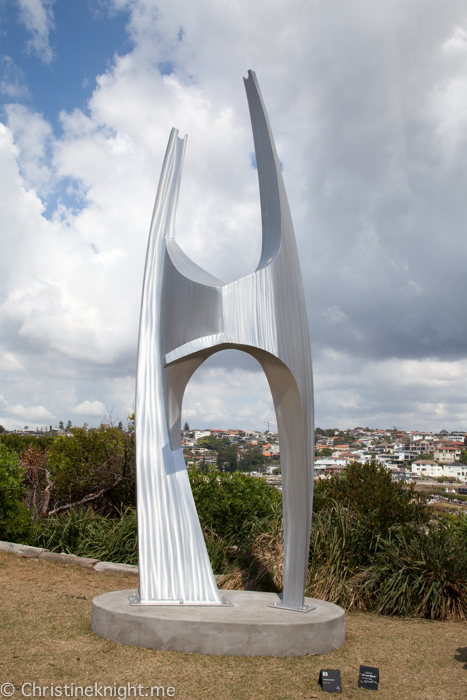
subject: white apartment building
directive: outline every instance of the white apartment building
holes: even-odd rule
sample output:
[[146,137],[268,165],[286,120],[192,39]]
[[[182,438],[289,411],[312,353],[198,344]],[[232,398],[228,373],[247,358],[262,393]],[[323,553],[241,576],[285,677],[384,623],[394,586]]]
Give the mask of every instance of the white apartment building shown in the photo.
[[459,462],[455,462],[447,465],[443,465],[444,469],[444,476],[457,478],[461,481],[467,481],[467,466]]
[[412,473],[416,474],[420,476],[427,476],[436,478],[444,476],[444,465],[441,465],[434,461],[428,460],[418,460],[412,463],[411,468]]
[[333,467],[344,467],[348,465],[348,460],[330,457],[331,458],[324,458],[315,460],[314,464],[316,469],[325,469]]
[[194,438],[197,442],[197,440],[203,437],[207,437],[211,436],[211,431],[209,430],[195,430],[194,433]]
[[454,462],[450,464],[437,464],[436,462],[429,460],[418,460],[412,463],[411,469],[412,473],[422,476],[426,476],[434,478],[443,477],[453,477],[463,481],[467,481],[467,465],[462,464],[459,462]]

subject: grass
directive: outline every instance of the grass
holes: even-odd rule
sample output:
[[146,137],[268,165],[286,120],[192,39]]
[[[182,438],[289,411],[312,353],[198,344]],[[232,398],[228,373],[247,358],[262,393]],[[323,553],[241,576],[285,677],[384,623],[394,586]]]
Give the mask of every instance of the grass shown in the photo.
[[332,601],[347,609],[356,609],[392,615],[420,617],[443,620],[467,620],[467,555],[465,539],[441,524],[425,528],[395,525],[382,534],[370,531],[364,520],[352,518],[342,509],[337,508],[319,514],[315,519],[311,535],[311,563],[307,585],[307,595]]
[[382,542],[382,546],[375,554],[374,564],[353,577],[359,582],[360,594],[363,600],[368,596],[369,602],[365,608],[389,615],[415,616],[434,619],[454,619],[467,620],[467,588],[465,578],[467,566],[467,552],[463,543],[449,535],[449,530],[442,528],[433,528],[428,535],[422,530],[394,528]]
[[31,544],[53,551],[74,554],[78,556],[96,558],[102,561],[111,561],[116,563],[137,564],[138,560],[136,536],[137,526],[136,508],[127,507],[118,513],[119,517],[110,518],[95,513],[89,508],[83,511],[77,510],[72,510],[58,516],[40,520],[35,529]]
[[310,656],[301,658],[219,657],[156,651],[120,645],[98,638],[90,630],[91,605],[93,597],[107,591],[137,587],[137,579],[123,575],[103,574],[69,565],[23,558],[0,552],[0,585],[2,592],[0,619],[0,683],[11,682],[17,687],[14,697],[22,697],[19,689],[25,681],[43,685],[72,683],[85,685],[97,683],[111,685],[140,684],[146,688],[155,685],[174,686],[179,700],[296,700],[300,698],[320,698],[322,692],[317,682],[320,668],[340,668],[343,682],[342,699],[366,698],[369,692],[356,688],[359,664],[379,666],[381,679],[378,697],[382,700],[460,700],[466,698],[467,676],[467,623],[394,618],[367,613],[348,613],[346,620],[346,642],[343,648],[325,656]]
[[[355,517],[352,512],[337,505],[314,515],[311,533],[310,554],[311,563],[307,580],[307,595],[336,603],[345,608],[393,615],[421,617],[444,620],[467,620],[467,554],[465,546],[467,532],[440,523],[426,528],[399,524],[379,533],[370,527],[365,519]],[[282,513],[278,510],[264,518],[251,518],[241,530],[245,537],[221,536],[211,527],[204,526],[205,538],[214,573],[222,576],[221,585],[226,588],[254,590],[281,591],[283,575]],[[128,507],[112,518],[96,514],[92,510],[74,511],[41,521],[36,525],[35,534],[30,543],[51,550],[120,563],[137,564],[136,528],[136,509]]]

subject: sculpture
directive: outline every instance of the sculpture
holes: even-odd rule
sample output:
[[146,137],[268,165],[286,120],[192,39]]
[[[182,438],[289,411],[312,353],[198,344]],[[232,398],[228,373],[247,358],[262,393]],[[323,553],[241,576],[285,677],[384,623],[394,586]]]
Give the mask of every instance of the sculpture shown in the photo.
[[192,495],[181,445],[181,410],[184,391],[191,376],[208,356],[223,349],[234,348],[250,353],[259,361],[267,377],[274,401],[281,444],[284,524],[284,593],[279,606],[304,611],[312,606],[304,606],[304,589],[307,570],[313,494],[313,403],[311,357],[305,302],[294,233],[280,166],[265,108],[255,74],[250,70],[245,83],[252,123],[260,188],[262,223],[262,255],[255,272],[227,285],[194,264],[175,242],[174,225],[186,139],[179,139],[177,130],[172,130],[161,174],[150,231],[143,289],[138,356],[136,411],[137,490],[140,590],[133,604],[158,604],[221,605],[225,603],[217,589]]

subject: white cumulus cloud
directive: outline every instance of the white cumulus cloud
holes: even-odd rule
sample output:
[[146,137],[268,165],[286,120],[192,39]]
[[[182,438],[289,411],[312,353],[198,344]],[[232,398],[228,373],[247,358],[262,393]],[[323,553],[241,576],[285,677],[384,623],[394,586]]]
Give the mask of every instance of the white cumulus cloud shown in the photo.
[[[252,164],[253,144],[242,78],[250,67],[258,74],[283,167],[302,266],[315,371],[317,424],[383,423],[426,428],[467,426],[467,399],[461,376],[467,356],[467,326],[464,314],[467,200],[464,193],[467,179],[467,27],[463,3],[429,3],[430,22],[426,22],[427,0],[405,3],[376,3],[366,0],[344,4],[336,0],[217,3],[213,0],[109,0],[107,6],[127,11],[130,46],[110,59],[85,107],[60,112],[54,125],[33,108],[11,103],[0,126],[0,384],[8,406],[47,406],[50,413],[64,419],[73,412],[97,422],[110,406],[117,420],[132,411],[140,298],[149,223],[168,136],[173,125],[189,135],[177,217],[177,240],[196,262],[227,281],[254,270],[262,247],[257,173]],[[220,355],[198,371],[188,386],[184,407],[192,425],[259,428],[274,416],[268,385],[259,369],[237,357]],[[21,16],[43,61],[51,61],[52,2],[18,0]],[[21,90],[22,76],[7,60],[5,90]],[[79,402],[82,396],[99,396],[100,400]]]
[[20,11],[20,18],[28,31],[32,35],[28,43],[28,48],[32,51],[45,63],[50,63],[53,57],[53,51],[49,43],[49,35],[54,26],[53,6],[56,0],[17,0]]
[[97,400],[93,401],[85,400],[85,401],[77,405],[72,409],[74,413],[78,415],[91,416],[99,416],[104,417],[106,410],[105,406],[102,402]]
[[10,413],[23,418],[28,421],[39,421],[52,420],[54,417],[52,413],[43,406],[36,406],[26,407],[19,404],[15,405],[8,405],[6,409],[8,413]]

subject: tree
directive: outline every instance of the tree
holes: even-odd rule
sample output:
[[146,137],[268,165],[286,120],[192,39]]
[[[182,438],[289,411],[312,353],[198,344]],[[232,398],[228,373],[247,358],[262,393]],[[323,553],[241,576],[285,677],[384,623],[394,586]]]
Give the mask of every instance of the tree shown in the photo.
[[200,473],[206,474],[211,470],[209,469],[213,468],[208,465],[203,457],[197,464],[197,468]]
[[41,449],[47,449],[52,444],[54,439],[53,436],[44,434],[39,436],[29,435],[21,435],[17,433],[6,433],[6,432],[0,435],[0,443],[4,444],[11,451],[16,452],[21,459],[23,454],[30,446],[38,447]]
[[242,471],[256,471],[265,463],[266,459],[263,455],[261,449],[253,446],[246,449],[241,453],[240,459],[238,463],[238,468]]
[[333,437],[341,432],[337,428],[333,429],[326,429],[316,428],[315,430],[315,434],[318,435],[329,437]]
[[332,449],[325,447],[320,451],[320,455],[323,457],[327,457],[332,455]]
[[218,450],[217,465],[220,470],[226,472],[234,472],[238,469],[237,458],[237,448],[233,445],[229,445],[224,447],[223,447]]
[[189,425],[187,421],[185,421],[184,427],[184,431],[189,431],[190,429]]
[[66,427],[67,430],[71,429],[73,426],[71,420],[68,420]]
[[62,430],[64,429],[64,425],[63,421],[60,421],[59,424],[59,429],[63,429]]
[[460,462],[463,464],[467,465],[467,450],[461,450],[460,458]]
[[21,464],[26,471],[25,476],[25,482],[27,485],[27,490],[24,499],[29,509],[34,520],[36,520],[46,514],[48,510],[53,483],[50,479],[50,473],[47,468],[46,458],[47,452],[47,448],[42,447],[39,443],[30,442],[27,448],[20,453]]
[[53,484],[50,514],[92,502],[98,502],[119,507],[122,503],[133,504],[135,499],[135,442],[133,433],[119,430],[115,425],[102,424],[96,429],[88,430],[87,425],[72,428],[73,439],[62,435],[55,437],[47,453],[47,465]]
[[369,528],[384,533],[392,524],[419,523],[426,523],[429,519],[429,513],[426,507],[427,498],[415,490],[413,485],[406,486],[400,481],[393,482],[390,473],[382,466],[373,462],[364,464],[355,463],[349,465],[341,475],[317,483],[315,487],[315,500],[314,509],[317,511],[332,507],[336,501],[356,517],[364,520]]
[[26,486],[24,481],[25,471],[18,456],[13,450],[9,450],[4,444],[0,443],[0,540],[18,542],[27,540],[31,525],[31,515],[29,510],[22,500],[26,491]]
[[198,447],[204,447],[210,450],[218,451],[224,448],[225,446],[230,445],[230,440],[227,438],[217,438],[211,435],[200,438],[197,442]]
[[4,433],[5,431],[5,429],[3,425],[0,425],[0,433]]

